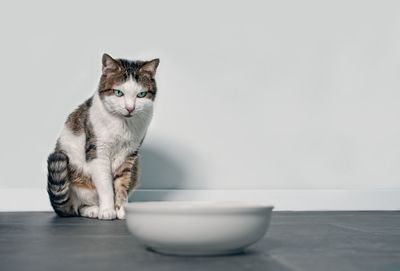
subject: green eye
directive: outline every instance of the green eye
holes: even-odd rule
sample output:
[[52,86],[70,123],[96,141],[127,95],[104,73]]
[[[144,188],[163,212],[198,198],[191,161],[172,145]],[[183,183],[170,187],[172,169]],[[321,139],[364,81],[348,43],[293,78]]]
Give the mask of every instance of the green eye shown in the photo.
[[142,91],[143,92],[139,92],[137,95],[138,98],[142,98],[146,96],[147,94],[147,92],[146,91]]
[[118,97],[119,97],[123,96],[123,92],[117,89],[113,89],[114,95]]

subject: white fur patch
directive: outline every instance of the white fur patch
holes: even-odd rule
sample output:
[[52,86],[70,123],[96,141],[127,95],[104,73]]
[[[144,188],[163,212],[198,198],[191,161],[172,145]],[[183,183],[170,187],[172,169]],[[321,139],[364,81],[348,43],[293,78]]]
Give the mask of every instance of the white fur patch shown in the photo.
[[86,162],[85,149],[86,138],[84,133],[77,135],[75,134],[65,125],[63,129],[59,138],[59,142],[61,149],[65,152],[69,159],[69,162],[79,170],[84,170]]

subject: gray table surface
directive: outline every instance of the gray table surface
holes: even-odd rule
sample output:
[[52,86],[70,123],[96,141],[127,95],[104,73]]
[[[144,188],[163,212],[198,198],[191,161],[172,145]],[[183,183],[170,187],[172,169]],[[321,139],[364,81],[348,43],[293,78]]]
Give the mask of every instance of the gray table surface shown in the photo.
[[244,254],[231,256],[197,257],[180,257],[163,255],[144,249],[130,236],[124,221],[101,221],[83,218],[58,218],[52,213],[0,213],[0,271],[16,270],[20,271],[25,270],[138,270],[142,271],[151,270],[203,271],[222,270],[302,270],[306,271],[321,270],[361,270],[400,271],[400,212],[274,212],[270,229],[265,237],[247,250]]

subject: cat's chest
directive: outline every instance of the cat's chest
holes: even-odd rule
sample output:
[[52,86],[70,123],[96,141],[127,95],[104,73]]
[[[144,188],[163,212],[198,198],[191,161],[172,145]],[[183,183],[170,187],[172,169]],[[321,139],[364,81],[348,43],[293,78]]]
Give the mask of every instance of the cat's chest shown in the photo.
[[98,131],[98,136],[97,140],[99,147],[104,146],[104,150],[112,156],[116,155],[120,152],[125,150],[129,150],[134,151],[138,148],[140,143],[142,139],[143,133],[141,130],[135,129],[131,126],[125,124],[123,125],[109,125]]
[[111,168],[112,172],[116,172],[120,165],[125,161],[126,157],[130,155],[138,150],[144,134],[142,131],[138,131],[129,127],[125,127],[125,129],[118,130],[114,130],[107,144],[107,147],[104,155],[108,157],[111,163]]

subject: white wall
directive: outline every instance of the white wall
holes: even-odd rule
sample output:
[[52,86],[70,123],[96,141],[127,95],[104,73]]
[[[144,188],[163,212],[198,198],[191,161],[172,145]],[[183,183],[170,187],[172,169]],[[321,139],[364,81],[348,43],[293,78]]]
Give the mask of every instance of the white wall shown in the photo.
[[[358,206],[349,193],[341,209],[360,209],[378,206],[383,209],[400,209],[400,124],[400,3],[394,1],[250,1],[172,1],[70,1],[58,2],[50,1],[0,2],[0,66],[2,94],[0,101],[1,138],[0,143],[0,210],[12,209],[8,200],[23,188],[28,197],[35,197],[34,202],[47,202],[46,195],[42,193],[46,182],[46,157],[53,147],[59,131],[68,113],[95,91],[99,77],[101,53],[107,52],[116,57],[149,59],[157,56],[162,60],[158,72],[159,94],[154,118],[143,149],[143,189],[212,189],[216,190],[247,189],[247,198],[251,198],[252,191],[258,191],[258,199],[267,196],[276,201],[291,202],[285,209],[312,208],[303,193],[315,191],[315,204],[322,203],[321,190],[333,197],[326,208],[335,209],[336,202],[344,199],[333,196],[336,191],[356,191],[369,204]],[[378,205],[387,199],[388,192],[393,199],[383,205]],[[290,191],[276,198],[276,191]]]

